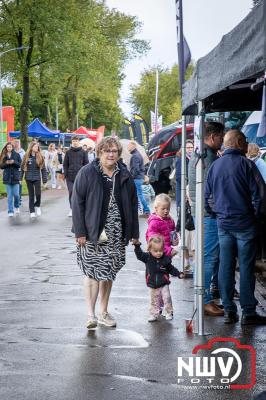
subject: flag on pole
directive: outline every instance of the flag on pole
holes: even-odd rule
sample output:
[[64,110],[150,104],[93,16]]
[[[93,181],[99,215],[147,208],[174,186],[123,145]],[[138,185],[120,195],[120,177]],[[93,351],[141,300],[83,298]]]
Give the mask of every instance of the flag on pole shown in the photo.
[[261,119],[257,132],[257,137],[260,138],[265,136],[266,134],[266,83],[265,81],[263,87],[262,104],[262,114]]
[[153,133],[157,133],[161,128],[162,130],[162,115],[156,118],[156,114],[152,111],[150,111],[151,117],[151,130]]
[[175,0],[176,2],[176,18],[177,40],[178,57],[179,71],[179,78],[180,86],[181,90],[185,79],[185,73],[188,66],[191,60],[191,53],[187,42],[183,34],[183,19],[182,0]]

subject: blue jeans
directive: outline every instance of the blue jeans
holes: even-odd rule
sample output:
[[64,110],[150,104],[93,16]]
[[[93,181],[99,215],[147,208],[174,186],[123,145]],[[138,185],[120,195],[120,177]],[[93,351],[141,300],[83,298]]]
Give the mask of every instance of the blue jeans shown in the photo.
[[255,275],[254,273],[256,257],[256,230],[254,226],[241,231],[227,230],[220,228],[218,230],[220,249],[219,283],[219,287],[225,311],[237,312],[237,307],[233,300],[235,281],[235,258],[238,257],[240,273],[240,303],[243,313],[243,314],[250,315],[254,314],[256,309],[257,301],[254,295],[255,287]]
[[19,184],[6,184],[7,197],[8,205],[8,213],[13,213],[14,211],[14,207],[17,208],[19,208],[19,203],[20,199],[19,194]]
[[51,177],[51,184],[52,186],[56,186],[56,169],[52,167],[48,167],[48,172],[50,173]]
[[143,195],[142,190],[142,185],[144,181],[143,179],[134,179],[135,187],[136,185],[137,194],[138,198],[141,203],[143,207],[143,212],[146,213],[150,213],[150,210],[148,205]]
[[218,230],[217,223],[217,219],[206,216],[204,218],[204,266],[205,288],[204,303],[207,304],[212,301],[212,297],[210,291],[212,277],[215,273],[219,267],[219,252],[220,254],[219,245]]

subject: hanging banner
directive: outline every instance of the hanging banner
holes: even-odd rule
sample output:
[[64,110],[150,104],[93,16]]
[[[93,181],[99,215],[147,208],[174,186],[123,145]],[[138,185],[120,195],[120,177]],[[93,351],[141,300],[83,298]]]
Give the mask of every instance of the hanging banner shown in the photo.
[[136,138],[135,130],[134,126],[130,120],[126,119],[124,119],[124,121],[122,129],[122,133],[121,137],[125,139],[131,140],[135,140]]
[[159,130],[162,129],[162,114],[161,116],[157,118],[157,122],[156,120],[156,117],[155,112],[151,111],[150,110],[151,116],[151,129],[153,133],[158,133]]
[[149,132],[147,124],[143,117],[138,114],[134,114],[133,116],[134,120],[134,125],[136,133],[137,140],[139,144],[144,145],[149,142]]

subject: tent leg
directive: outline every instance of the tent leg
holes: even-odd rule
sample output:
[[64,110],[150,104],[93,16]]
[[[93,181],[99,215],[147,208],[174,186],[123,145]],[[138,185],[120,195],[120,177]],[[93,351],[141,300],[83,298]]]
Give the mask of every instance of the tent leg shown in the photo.
[[204,117],[202,113],[202,102],[199,102],[199,114],[201,114],[201,120],[199,130],[199,140],[198,147],[199,158],[196,169],[196,266],[197,270],[195,284],[195,291],[196,303],[195,305],[197,310],[196,317],[196,332],[199,335],[204,335],[204,235],[203,225],[204,209],[204,185],[203,162],[202,156],[203,152],[204,142],[203,134],[204,130]]
[[181,211],[181,232],[180,230],[181,238],[181,269],[184,273],[185,261],[185,250],[187,249],[185,241],[185,212],[186,190],[186,185],[187,181],[186,176],[186,141],[187,136],[186,127],[186,117],[182,115],[182,133],[181,156]]

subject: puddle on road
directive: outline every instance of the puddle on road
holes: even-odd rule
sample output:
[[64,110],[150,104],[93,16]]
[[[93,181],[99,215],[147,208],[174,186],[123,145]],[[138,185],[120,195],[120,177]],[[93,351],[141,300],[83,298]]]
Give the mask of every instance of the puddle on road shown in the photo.
[[[115,344],[110,344],[110,337],[105,341],[109,344],[104,343],[100,344],[94,343],[96,344],[89,344],[89,347],[94,348],[100,348],[123,349],[134,349],[145,348],[149,347],[149,344],[140,333],[131,330],[123,329],[113,329],[111,330],[105,330],[106,332],[104,333],[112,332],[111,339],[117,334],[119,343]],[[89,339],[90,338],[96,339],[96,334],[101,331],[94,329],[89,330],[87,335]],[[85,347],[83,345],[78,347]],[[120,343],[124,341],[126,343]],[[101,333],[104,332],[102,329]]]

